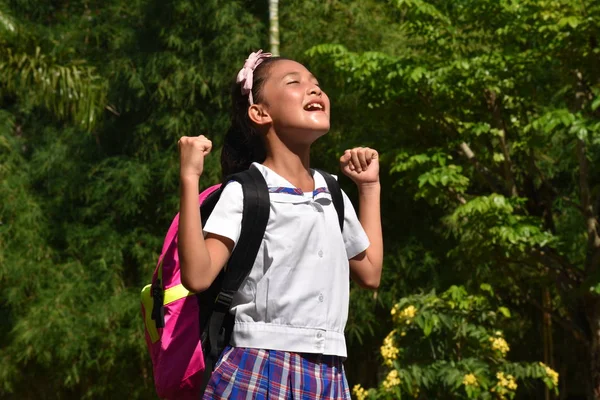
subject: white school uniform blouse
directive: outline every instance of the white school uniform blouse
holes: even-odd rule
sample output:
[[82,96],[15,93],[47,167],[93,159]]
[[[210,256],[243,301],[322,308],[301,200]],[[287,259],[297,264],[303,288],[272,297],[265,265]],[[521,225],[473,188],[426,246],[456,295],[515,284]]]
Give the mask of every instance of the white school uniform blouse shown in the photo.
[[[283,187],[294,188],[287,180],[263,165],[254,162],[255,167],[262,173],[270,190],[270,213],[265,233],[251,272],[234,297],[232,305],[235,321],[231,342],[233,346],[341,356],[347,356],[344,332],[348,314],[349,294],[349,260],[368,248],[369,242],[347,195],[343,193],[345,216],[343,235],[340,230],[338,216],[328,191],[323,191],[327,186],[322,175],[314,170],[315,192],[299,194],[275,192],[275,188]],[[243,203],[243,193],[240,183],[233,182],[227,185],[206,224],[204,231],[230,238],[236,244],[240,235]]]

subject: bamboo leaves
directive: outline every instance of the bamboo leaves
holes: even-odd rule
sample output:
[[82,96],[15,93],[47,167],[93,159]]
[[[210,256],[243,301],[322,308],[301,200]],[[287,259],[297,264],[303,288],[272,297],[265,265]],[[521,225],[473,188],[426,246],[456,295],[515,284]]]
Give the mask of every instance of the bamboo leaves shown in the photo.
[[42,53],[40,48],[36,47],[34,54],[16,53],[10,48],[0,49],[0,79],[3,83],[0,87],[0,91],[9,94],[27,98],[28,104],[32,107],[43,107],[49,110],[59,119],[72,121],[86,129],[93,129],[105,105],[106,88],[103,80],[95,71],[93,67],[77,63],[70,65],[59,65]]

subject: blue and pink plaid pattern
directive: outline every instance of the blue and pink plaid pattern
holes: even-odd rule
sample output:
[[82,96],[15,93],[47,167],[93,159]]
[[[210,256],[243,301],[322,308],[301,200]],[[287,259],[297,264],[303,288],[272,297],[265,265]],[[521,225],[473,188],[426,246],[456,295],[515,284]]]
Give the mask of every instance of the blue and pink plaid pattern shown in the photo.
[[[303,196],[305,194],[304,193],[301,189],[297,188],[283,187],[269,187],[269,192],[272,193],[285,193],[295,195]],[[327,187],[319,187],[313,191],[313,197],[321,193],[329,193],[329,191]]]
[[282,351],[228,347],[224,352],[221,359],[211,377],[203,397],[204,400],[217,399],[256,399],[315,400],[319,399],[350,400],[350,390],[345,377],[341,358],[336,356],[327,356],[312,354],[301,354]]

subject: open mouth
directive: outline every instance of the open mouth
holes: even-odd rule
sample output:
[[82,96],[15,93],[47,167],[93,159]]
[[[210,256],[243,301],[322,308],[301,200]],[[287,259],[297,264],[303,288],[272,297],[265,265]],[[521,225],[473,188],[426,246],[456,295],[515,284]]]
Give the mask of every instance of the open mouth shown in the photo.
[[322,103],[316,102],[311,102],[304,106],[304,109],[307,111],[324,111],[325,109],[324,105]]

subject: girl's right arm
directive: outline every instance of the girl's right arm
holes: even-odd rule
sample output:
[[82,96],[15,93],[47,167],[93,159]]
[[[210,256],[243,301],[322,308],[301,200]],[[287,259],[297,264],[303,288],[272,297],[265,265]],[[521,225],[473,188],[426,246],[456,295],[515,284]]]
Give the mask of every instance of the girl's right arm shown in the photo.
[[190,291],[197,293],[208,289],[231,255],[234,243],[231,239],[221,236],[210,234],[205,238],[203,234],[200,213],[200,209],[198,204],[199,180],[202,174],[204,165],[204,157],[209,154],[212,148],[212,142],[203,136],[197,137],[182,137],[179,142],[180,156],[180,176],[181,184],[180,207],[180,215],[178,233],[178,251],[180,262],[182,284]]

